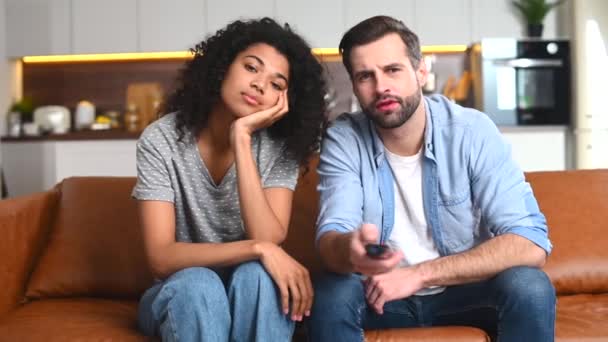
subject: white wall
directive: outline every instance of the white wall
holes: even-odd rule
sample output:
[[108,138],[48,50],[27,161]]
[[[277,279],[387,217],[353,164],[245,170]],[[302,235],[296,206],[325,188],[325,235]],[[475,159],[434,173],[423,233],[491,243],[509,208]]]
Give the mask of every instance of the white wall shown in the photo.
[[[8,71],[8,64],[5,57],[6,43],[6,33],[5,35],[6,30],[5,25],[6,21],[5,10],[5,0],[0,0],[0,135],[3,135],[5,131],[5,115],[9,101],[9,95],[8,84],[9,80]],[[2,156],[0,152],[0,170],[2,170]],[[0,190],[2,185],[2,180],[0,177]]]
[[8,82],[9,84],[9,64],[6,59],[6,29],[5,25],[6,21],[5,10],[5,0],[0,0],[0,136],[5,132],[5,114],[8,108],[10,102],[9,89]]
[[[6,26],[6,0],[0,0],[0,136],[4,136],[6,133],[6,114],[13,99],[21,97],[22,89],[21,84],[21,62],[7,59],[6,40],[7,31]],[[0,168],[2,168],[2,155],[0,152]]]

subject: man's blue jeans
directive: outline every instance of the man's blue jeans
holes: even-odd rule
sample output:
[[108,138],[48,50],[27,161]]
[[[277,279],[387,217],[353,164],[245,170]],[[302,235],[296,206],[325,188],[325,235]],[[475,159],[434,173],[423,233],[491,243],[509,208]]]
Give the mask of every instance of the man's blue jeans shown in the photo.
[[294,328],[294,322],[282,312],[276,287],[272,279],[259,262],[248,262],[240,265],[221,277],[211,269],[199,267],[188,268],[177,272],[164,281],[147,290],[142,297],[139,306],[139,326],[141,331],[147,335],[161,336],[163,341],[290,341]]
[[414,296],[401,300],[390,301],[384,305],[384,315],[379,315],[367,306],[361,277],[353,274],[349,275],[328,274],[315,283],[315,299],[309,324],[311,341],[319,342],[328,341],[346,341],[351,342],[364,340],[364,330],[373,329],[420,327],[455,325],[475,326],[485,330],[499,342],[520,342],[524,341],[545,342],[554,342],[555,308],[555,290],[545,273],[540,269],[528,267],[517,267],[506,270],[486,281],[464,285],[447,287],[443,293],[426,296]]

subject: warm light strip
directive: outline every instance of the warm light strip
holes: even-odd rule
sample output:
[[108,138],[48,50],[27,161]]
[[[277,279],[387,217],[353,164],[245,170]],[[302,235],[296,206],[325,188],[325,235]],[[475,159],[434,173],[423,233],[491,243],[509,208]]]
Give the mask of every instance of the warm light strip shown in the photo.
[[[32,56],[26,56],[21,59],[25,63],[54,63],[77,62],[117,61],[140,60],[179,59],[187,59],[192,57],[191,53],[187,51],[176,51],[173,52],[137,53],[90,54],[68,55]],[[467,49],[467,45],[431,45],[431,46],[421,46],[422,53],[456,53],[463,52]],[[321,57],[339,57],[339,52],[337,48],[312,48],[313,54]]]
[[123,53],[101,54],[60,55],[40,56],[26,56],[22,59],[24,63],[48,63],[71,62],[86,62],[109,61],[147,60],[170,59],[184,59],[191,58],[192,54],[187,51],[176,51],[174,52],[137,53]]
[[[421,49],[422,53],[458,53],[465,52],[467,48],[467,45],[430,45],[426,46],[422,46]],[[337,48],[313,48],[312,50],[314,55],[339,55],[339,52]]]
[[461,53],[466,51],[467,49],[467,45],[430,45],[428,46],[423,46],[422,45],[421,50],[423,54],[438,53]]
[[335,55],[339,55],[339,51],[338,48],[313,48],[312,50],[313,54],[319,56],[328,55],[330,56]]
[[[426,46],[422,46],[421,50],[423,54],[440,53],[461,53],[466,51],[468,45],[430,45]],[[337,48],[312,48],[313,54],[321,57],[326,56],[330,57],[339,56],[339,52]]]

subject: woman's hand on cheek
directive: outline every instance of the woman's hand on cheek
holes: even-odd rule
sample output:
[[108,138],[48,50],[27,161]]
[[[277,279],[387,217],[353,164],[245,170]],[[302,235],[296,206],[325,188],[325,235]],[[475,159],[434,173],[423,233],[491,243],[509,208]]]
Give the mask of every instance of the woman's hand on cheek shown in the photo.
[[235,146],[236,140],[242,137],[248,138],[256,131],[270,126],[284,116],[289,110],[287,95],[287,91],[283,91],[279,96],[276,104],[267,109],[259,111],[238,119],[233,122],[231,126],[231,140],[232,146]]

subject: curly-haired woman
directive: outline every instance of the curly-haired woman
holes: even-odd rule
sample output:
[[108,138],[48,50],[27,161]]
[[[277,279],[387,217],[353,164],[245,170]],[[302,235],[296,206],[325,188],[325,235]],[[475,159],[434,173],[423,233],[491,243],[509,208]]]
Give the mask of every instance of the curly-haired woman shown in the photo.
[[132,193],[138,202],[147,256],[152,270],[159,281],[142,296],[139,308],[139,325],[144,334],[161,336],[165,341],[289,341],[293,332],[294,323],[310,313],[313,291],[307,270],[279,247],[287,235],[293,194],[299,169],[317,149],[324,124],[325,104],[323,98],[325,86],[320,65],[303,39],[289,29],[268,18],[258,20],[233,22],[193,49],[194,57],[181,72],[180,85],[166,103],[166,114],[145,130],[137,144],[138,181]]

